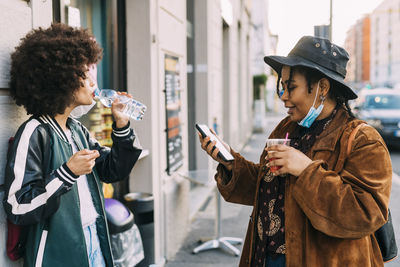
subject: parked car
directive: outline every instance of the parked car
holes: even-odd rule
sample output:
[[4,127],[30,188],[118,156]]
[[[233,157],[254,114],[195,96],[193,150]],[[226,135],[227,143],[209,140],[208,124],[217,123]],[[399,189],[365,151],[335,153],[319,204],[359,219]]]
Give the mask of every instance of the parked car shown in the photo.
[[389,145],[400,147],[400,91],[392,89],[380,88],[376,89],[362,90],[359,94],[359,98],[353,104],[353,109],[356,116],[365,121],[379,132],[388,146]]

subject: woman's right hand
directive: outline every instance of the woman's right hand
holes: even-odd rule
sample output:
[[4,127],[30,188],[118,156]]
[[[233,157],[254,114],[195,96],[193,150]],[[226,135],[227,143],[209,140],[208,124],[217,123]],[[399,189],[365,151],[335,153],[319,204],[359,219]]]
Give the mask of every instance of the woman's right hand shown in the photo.
[[[233,167],[233,163],[231,162],[224,161],[223,159],[218,156],[219,149],[215,146],[216,142],[217,141],[210,141],[210,137],[208,136],[207,136],[203,138],[201,134],[199,132],[198,134],[202,149],[206,151],[214,160],[224,165],[227,170],[231,171]],[[225,147],[229,152],[231,150],[229,146],[217,136],[217,135],[211,128],[210,130],[218,139]]]
[[79,151],[72,155],[68,161],[67,164],[68,168],[76,175],[78,176],[91,173],[93,168],[95,165],[95,159],[100,156],[99,152],[96,150],[91,150],[86,149]]

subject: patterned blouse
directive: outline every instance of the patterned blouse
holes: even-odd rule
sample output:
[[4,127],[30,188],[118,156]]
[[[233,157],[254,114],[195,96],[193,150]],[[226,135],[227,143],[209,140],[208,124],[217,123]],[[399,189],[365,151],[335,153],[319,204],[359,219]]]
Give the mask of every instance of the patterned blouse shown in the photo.
[[[255,244],[255,252],[252,267],[264,267],[264,263],[267,253],[273,257],[277,254],[286,254],[285,239],[285,233],[284,220],[285,216],[284,209],[284,200],[286,176],[273,176],[268,167],[262,169],[266,173],[260,183],[259,192],[257,217],[257,232]],[[305,153],[310,150],[316,139],[322,132],[333,118],[337,112],[338,107],[336,107],[330,116],[322,120],[316,121],[308,128],[297,126],[294,132],[290,136],[291,141],[289,145]]]

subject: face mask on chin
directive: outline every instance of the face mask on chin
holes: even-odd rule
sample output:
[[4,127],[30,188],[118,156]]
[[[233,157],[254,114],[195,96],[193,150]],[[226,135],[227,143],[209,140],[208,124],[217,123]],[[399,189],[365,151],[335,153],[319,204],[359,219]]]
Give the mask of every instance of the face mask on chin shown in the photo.
[[[80,105],[76,107],[71,111],[70,116],[75,119],[77,119],[88,113],[93,107],[96,103],[96,101],[92,99],[92,103],[88,105]],[[89,72],[88,72],[90,80],[95,84],[94,86],[96,89],[97,85],[97,68],[96,64],[93,64],[89,66]],[[88,79],[85,80],[86,86],[87,87],[91,87]]]
[[77,119],[88,113],[96,103],[97,102],[93,100],[91,104],[89,105],[81,105],[76,107],[71,111],[70,116],[75,119]]
[[319,83],[318,81],[317,90],[317,91],[312,105],[307,114],[307,115],[297,124],[303,127],[310,128],[310,127],[318,116],[320,115],[323,109],[324,105],[325,97],[323,96],[321,96],[321,103],[317,109],[314,106],[318,95],[319,89]]

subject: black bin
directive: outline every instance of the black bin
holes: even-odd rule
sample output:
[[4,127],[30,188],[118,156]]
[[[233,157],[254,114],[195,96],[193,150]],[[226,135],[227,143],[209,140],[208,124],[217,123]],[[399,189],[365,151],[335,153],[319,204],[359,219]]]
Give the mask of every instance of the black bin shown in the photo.
[[124,200],[125,204],[133,213],[135,218],[135,222],[139,229],[142,239],[144,251],[144,259],[136,267],[147,267],[155,262],[154,243],[154,199],[152,194],[148,193],[138,192],[133,193],[129,193],[124,196]]

